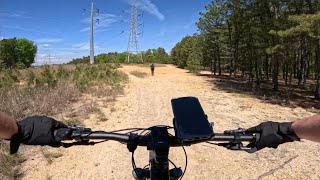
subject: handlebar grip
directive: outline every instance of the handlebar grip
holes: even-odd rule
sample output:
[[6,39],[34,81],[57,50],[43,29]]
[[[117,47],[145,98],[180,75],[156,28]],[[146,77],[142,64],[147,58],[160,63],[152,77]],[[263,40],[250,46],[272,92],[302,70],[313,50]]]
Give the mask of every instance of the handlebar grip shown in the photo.
[[71,136],[72,132],[72,130],[68,128],[60,128],[54,131],[54,137],[56,140],[57,141],[62,142],[60,141],[68,140],[72,140]]

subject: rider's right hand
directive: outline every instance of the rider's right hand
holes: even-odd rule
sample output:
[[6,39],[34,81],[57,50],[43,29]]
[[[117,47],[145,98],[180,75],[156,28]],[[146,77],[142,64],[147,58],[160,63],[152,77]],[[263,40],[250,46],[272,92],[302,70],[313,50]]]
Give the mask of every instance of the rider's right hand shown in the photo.
[[298,141],[301,139],[296,135],[294,131],[291,127],[292,123],[290,122],[286,122],[282,123],[267,121],[269,122],[264,122],[258,125],[259,126],[252,127],[246,130],[247,133],[258,133],[260,134],[260,138],[257,142],[250,144],[249,143],[249,147],[255,148],[258,150],[260,150],[266,147],[275,148],[279,147],[277,146],[279,145],[287,142]]

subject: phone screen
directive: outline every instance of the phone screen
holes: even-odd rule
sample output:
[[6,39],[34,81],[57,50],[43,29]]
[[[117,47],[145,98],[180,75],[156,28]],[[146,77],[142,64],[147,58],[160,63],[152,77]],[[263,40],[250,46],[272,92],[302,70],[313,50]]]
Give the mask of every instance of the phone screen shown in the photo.
[[213,135],[213,131],[201,106],[198,98],[194,97],[184,97],[180,98],[176,98],[171,100],[174,117],[174,127],[177,138],[184,141],[190,141],[198,139],[202,139],[209,138]]

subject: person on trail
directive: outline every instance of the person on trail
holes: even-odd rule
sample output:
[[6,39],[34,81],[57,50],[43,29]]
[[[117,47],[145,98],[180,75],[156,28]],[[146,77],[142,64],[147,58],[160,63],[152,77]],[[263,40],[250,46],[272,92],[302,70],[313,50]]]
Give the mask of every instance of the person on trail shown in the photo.
[[[35,145],[48,145],[54,147],[61,147],[61,142],[57,141],[54,136],[54,131],[57,129],[67,127],[65,124],[45,116],[31,116],[17,122],[14,118],[9,116],[4,113],[0,112],[0,138],[6,139],[10,140],[10,153],[13,154],[17,152],[20,144]],[[288,142],[297,141],[301,139],[305,139],[317,142],[320,142],[320,115],[316,115],[310,117],[304,118],[294,122],[272,122],[270,121],[261,123],[257,126],[251,127],[245,131],[249,133],[261,133],[258,143],[248,145],[255,148],[258,150],[268,147],[277,148],[281,144]]]
[[154,76],[154,73],[155,65],[152,63],[150,66],[152,76]]

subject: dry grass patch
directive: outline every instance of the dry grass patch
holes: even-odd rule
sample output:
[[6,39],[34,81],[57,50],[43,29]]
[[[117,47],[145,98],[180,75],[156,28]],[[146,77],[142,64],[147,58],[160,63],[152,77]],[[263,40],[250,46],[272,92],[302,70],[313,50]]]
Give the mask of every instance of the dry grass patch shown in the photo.
[[139,78],[145,78],[147,75],[147,73],[136,71],[131,71],[130,74],[135,76]]
[[70,125],[83,126],[83,121],[80,121],[82,120],[71,118],[73,119],[59,119],[60,121],[67,125]]
[[12,155],[9,154],[9,147],[8,143],[6,143],[0,140],[0,179],[6,179],[4,178],[13,179],[17,179],[22,175],[19,165],[25,161],[26,159],[20,154],[19,153]]
[[59,152],[52,152],[46,151],[48,152],[42,151],[43,155],[48,163],[48,164],[52,164],[54,159],[58,158],[63,156],[63,154]]

